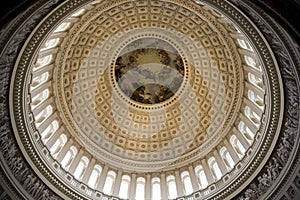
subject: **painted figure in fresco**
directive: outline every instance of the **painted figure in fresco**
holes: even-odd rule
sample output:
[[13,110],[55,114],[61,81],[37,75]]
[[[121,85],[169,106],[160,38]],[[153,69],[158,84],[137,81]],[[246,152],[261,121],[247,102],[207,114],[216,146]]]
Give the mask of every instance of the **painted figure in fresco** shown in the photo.
[[151,47],[143,48],[138,48],[138,44],[144,41],[135,41],[134,44],[135,44],[134,48],[129,47],[126,51],[117,58],[115,65],[115,74],[116,80],[122,91],[131,99],[138,102],[146,104],[151,104],[160,103],[172,97],[179,88],[183,80],[184,70],[184,64],[182,58],[177,53],[168,51],[160,47],[160,41],[156,40]]

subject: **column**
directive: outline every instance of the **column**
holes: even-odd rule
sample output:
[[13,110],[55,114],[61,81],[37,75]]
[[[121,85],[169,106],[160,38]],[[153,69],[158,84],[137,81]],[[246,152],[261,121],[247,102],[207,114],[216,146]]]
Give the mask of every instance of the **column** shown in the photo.
[[46,50],[44,50],[39,53],[39,57],[41,57],[41,58],[52,54],[56,54],[58,50],[58,49],[56,46],[55,48],[51,48]]
[[[34,97],[42,92],[46,89],[51,88],[52,84],[52,82],[50,81],[46,83],[45,83],[40,86],[36,88],[32,91],[31,92],[31,97]],[[51,95],[51,90],[49,90],[49,98]]]
[[47,65],[41,68],[36,70],[32,75],[32,79],[33,79],[39,76],[40,75],[41,75],[46,72],[50,73],[49,74],[49,77],[51,77],[52,73],[52,68],[53,70],[54,66],[53,64],[48,64],[50,65]]
[[177,191],[178,197],[183,197],[184,195],[183,186],[181,178],[180,173],[179,171],[175,171],[175,178]]
[[246,88],[251,90],[255,92],[254,93],[262,97],[263,98],[265,94],[265,92],[257,87],[247,82],[246,81],[245,86]]
[[[254,52],[248,49],[240,48],[238,48],[238,50],[240,54],[248,56],[254,59],[257,64],[258,62]],[[248,66],[245,61],[244,63]]]
[[84,173],[84,175],[82,179],[82,183],[83,182],[87,184],[91,175],[96,162],[97,161],[93,158],[92,158],[89,164]]
[[71,18],[66,18],[68,19],[64,20],[66,23],[69,22],[73,23],[78,21],[80,19],[76,17],[69,17]]
[[260,116],[262,115],[263,111],[262,109],[257,106],[259,105],[254,104],[254,102],[249,100],[248,98],[244,98],[244,103],[250,107],[252,111],[253,111]]
[[101,173],[98,184],[97,185],[97,190],[101,191],[103,190],[107,175],[108,171],[109,168],[106,166],[105,165]]
[[202,161],[201,159],[201,164],[203,167],[203,169],[205,173],[208,183],[209,186],[210,184],[214,183],[214,178],[208,165],[205,159],[203,159]]
[[231,32],[230,35],[232,38],[236,39],[240,38],[238,39],[244,39],[244,36],[240,34],[242,33],[235,32]]
[[49,35],[49,39],[53,39],[60,38],[60,39],[64,38],[67,34],[67,32],[55,32],[57,33],[52,33],[50,37]]
[[129,198],[130,200],[134,200],[135,199],[136,189],[136,184],[137,176],[136,174],[132,174],[130,183],[129,194]]
[[247,150],[250,144],[248,140],[241,134],[239,130],[234,127],[233,129],[233,133],[237,136],[238,139],[246,150]]
[[152,190],[151,185],[152,187],[151,180],[151,176],[152,175],[148,174],[146,176],[145,192],[145,200],[151,200],[151,192]]
[[61,135],[63,131],[63,127],[60,127],[49,139],[46,143],[47,144],[45,144],[48,149],[50,149],[54,144],[60,136]]
[[161,175],[161,196],[162,200],[168,199],[167,189],[166,176],[166,175],[167,174],[163,173]]
[[261,72],[257,69],[249,66],[246,64],[243,65],[245,72],[245,74],[251,73],[261,78],[262,78],[262,72]]
[[189,166],[189,168],[188,168],[191,181],[193,189],[194,192],[199,190],[200,188],[198,182],[198,180],[196,176],[195,171],[193,166]]
[[75,157],[71,164],[70,168],[69,169],[69,173],[74,174],[75,171],[80,161],[82,156],[84,153],[84,152],[81,148],[78,153]]
[[59,153],[56,159],[59,163],[61,163],[66,154],[72,145],[73,143],[73,141],[71,137],[63,147]]
[[242,120],[248,128],[254,133],[256,133],[258,128],[250,121],[250,119],[243,114],[244,115],[240,115],[241,122]]
[[122,178],[122,171],[118,170],[114,186],[113,190],[113,194],[111,195],[115,196],[118,196],[119,194],[121,184]]
[[57,119],[57,113],[55,112],[53,113],[41,124],[37,127],[38,131],[41,133],[56,119]]
[[[53,97],[51,96],[49,97],[47,98],[49,99],[47,99],[42,103],[35,107],[34,107],[33,111],[32,111],[34,115],[37,115],[45,109],[48,105],[52,105],[53,102]],[[53,108],[53,112],[55,112],[55,109],[54,111],[55,107],[53,106],[52,106]]]
[[218,151],[216,150],[214,150],[213,152],[214,158],[215,156],[216,162],[217,162],[222,174],[223,175],[227,173],[227,168],[224,162],[223,161],[223,160],[220,155]]
[[232,158],[235,163],[238,163],[240,160],[238,155],[235,150],[234,150],[232,146],[228,141],[229,140],[225,139],[224,142],[225,145]]

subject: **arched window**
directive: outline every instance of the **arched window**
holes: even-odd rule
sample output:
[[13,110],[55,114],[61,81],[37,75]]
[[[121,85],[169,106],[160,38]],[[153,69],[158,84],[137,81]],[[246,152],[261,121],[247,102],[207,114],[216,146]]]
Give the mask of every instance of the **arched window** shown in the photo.
[[31,90],[35,89],[36,88],[44,83],[48,80],[49,76],[49,72],[45,72],[40,75],[34,78],[33,78],[31,86]]
[[56,47],[59,43],[60,39],[58,38],[52,38],[54,39],[47,40],[41,49],[41,51],[42,51]]
[[59,137],[50,149],[50,152],[53,157],[56,158],[56,157],[63,147],[67,141],[67,138],[65,134],[61,134]]
[[259,69],[260,71],[260,67],[259,66],[253,58],[249,56],[245,55],[244,58],[247,65],[255,69]]
[[252,110],[249,106],[245,106],[245,113],[246,117],[248,117],[255,125],[259,125],[260,121],[260,116],[253,111]]
[[186,196],[187,195],[191,194],[193,193],[193,189],[189,173],[188,171],[185,171],[181,173],[181,177],[184,187]]
[[171,176],[168,176],[166,180],[167,180],[168,191],[168,195],[169,199],[173,199],[177,198],[177,190],[175,178],[173,175],[169,175]]
[[264,102],[263,98],[262,98],[258,95],[253,92],[255,91],[249,90],[248,93],[248,98],[259,107],[262,108],[264,106]]
[[219,180],[222,176],[222,174],[217,162],[216,163],[216,159],[213,157],[212,157],[208,160],[208,164],[213,176],[216,179],[214,180]]
[[262,89],[263,87],[263,83],[262,78],[259,77],[251,73],[248,73],[248,76],[249,82],[258,87]]
[[103,191],[105,194],[110,195],[112,194],[113,188],[115,182],[116,174],[114,171],[109,171],[106,178]]
[[230,142],[233,147],[239,156],[242,157],[244,156],[246,151],[244,147],[240,142],[236,136],[237,135],[232,135],[230,139]]
[[39,113],[39,114],[35,116],[35,120],[36,120],[35,122],[37,126],[38,126],[44,122],[42,121],[45,121],[52,113],[53,109],[51,105],[49,105],[44,109]]
[[52,121],[50,125],[41,133],[41,137],[43,142],[46,143],[49,139],[57,130],[59,126],[59,125],[57,120],[53,120],[55,121]]
[[237,41],[240,47],[244,49],[246,49],[252,51],[253,51],[253,50],[250,44],[246,41],[242,39],[237,39]]
[[198,177],[198,178],[201,188],[202,189],[206,188],[208,186],[208,182],[203,168],[202,165],[198,165],[195,169],[195,172]]
[[144,200],[145,198],[145,178],[141,177],[140,176],[137,180],[136,189],[136,193],[135,197],[137,197],[134,199],[139,200]]
[[32,98],[32,104],[31,102],[32,109],[36,108],[39,104],[47,99],[48,99],[49,95],[49,89],[46,89],[44,90],[40,93]]
[[239,130],[246,139],[251,142],[253,141],[255,135],[254,134],[250,129],[251,128],[247,127],[243,121],[241,121],[238,126],[238,128]]
[[160,182],[160,178],[158,178],[156,177],[152,179],[152,200],[160,200],[161,198],[161,191]]
[[69,22],[66,22],[62,23],[55,29],[54,33],[58,32],[62,32],[67,30],[71,25],[71,23]]
[[37,59],[37,61],[33,69],[33,71],[34,71],[42,67],[50,64],[53,58],[53,55],[48,55]]
[[81,180],[85,170],[86,170],[87,167],[89,163],[89,159],[85,156],[83,156],[80,161],[74,173],[74,177],[79,180]]
[[224,162],[228,169],[232,169],[234,167],[235,163],[232,158],[226,147],[222,147],[220,150],[220,154]]
[[262,68],[260,64],[256,63],[256,62],[253,58],[249,57],[251,59],[247,59],[246,62],[248,65],[257,70],[262,71]]
[[71,146],[69,150],[66,154],[61,163],[62,167],[67,170],[70,166],[72,162],[77,154],[77,152],[78,152],[76,147],[75,146]]
[[119,196],[120,198],[124,199],[128,199],[129,188],[130,184],[130,180],[131,180],[130,176],[126,175],[123,175],[122,178],[120,187]]
[[49,96],[49,89],[47,89],[43,90],[43,91],[32,98],[32,104],[31,102],[32,108],[33,108],[39,105],[42,101],[46,100]]
[[102,170],[102,167],[99,165],[95,165],[92,172],[88,182],[88,186],[94,189],[96,188],[98,181],[99,178]]

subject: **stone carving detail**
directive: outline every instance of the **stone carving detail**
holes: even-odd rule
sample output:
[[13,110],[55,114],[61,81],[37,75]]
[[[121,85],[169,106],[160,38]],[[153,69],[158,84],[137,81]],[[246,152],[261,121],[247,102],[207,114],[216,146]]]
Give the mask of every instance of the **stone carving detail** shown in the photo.
[[265,167],[262,174],[257,177],[257,181],[251,183],[249,187],[244,190],[244,194],[239,196],[237,199],[240,200],[254,200],[259,199],[259,197],[263,195],[267,190],[274,182],[279,175],[279,174],[282,169],[282,165],[278,159],[274,157],[272,157],[272,158]]
[[45,186],[42,181],[40,181],[27,165],[23,158],[22,157],[17,155],[18,151],[15,141],[13,139],[9,138],[9,133],[4,131],[6,131],[10,129],[6,128],[3,127],[7,127],[5,123],[4,125],[0,127],[0,142],[2,153],[7,162],[7,163],[15,177],[21,182],[25,190],[26,190],[36,199],[40,198],[41,199],[57,199],[56,195],[51,194],[47,188],[45,190]]
[[275,150],[267,163],[259,175],[252,182],[236,199],[242,200],[250,200],[259,199],[272,185],[288,161],[296,141],[296,137],[299,127],[299,89],[297,86],[296,73],[294,67],[291,63],[289,55],[284,46],[279,39],[263,19],[239,0],[230,0],[247,13],[258,26],[270,43],[271,47],[276,56],[282,76],[286,98],[285,99],[285,108],[286,113],[284,117],[284,122]]
[[[6,48],[2,51],[2,55],[0,58],[0,108],[1,106],[0,115],[0,151],[6,161],[6,163],[15,177],[29,194],[35,199],[48,200],[57,200],[61,198],[48,189],[46,185],[41,181],[39,179],[33,171],[28,165],[24,157],[21,156],[21,151],[18,147],[17,141],[14,138],[14,134],[10,122],[8,106],[9,87],[11,74],[19,51],[27,37],[38,22],[50,11],[52,6],[59,2],[56,0],[54,1],[50,1],[37,13],[30,18],[16,33]],[[7,30],[2,29],[0,33],[2,39],[6,38]],[[0,42],[1,47],[3,44],[4,40]],[[16,22],[19,26],[17,18]],[[12,27],[7,26],[8,28]]]
[[9,167],[10,167],[11,171],[14,175],[22,184],[25,190],[27,190],[29,194],[36,199],[58,199],[54,194],[50,194],[49,189],[46,188],[45,184],[36,177],[36,176],[28,166],[24,160],[21,156],[16,155],[17,152],[18,154],[18,149],[16,148],[16,144],[14,140],[8,137],[8,134],[4,134],[2,131],[2,126],[1,128],[1,136],[0,140],[1,148],[3,155],[6,160]]
[[23,179],[24,179],[23,183],[23,187],[36,199],[47,200],[55,200],[59,199],[54,195],[51,195],[48,189],[46,188],[45,190],[45,186],[42,181],[37,180],[36,176],[33,173],[29,172],[25,174],[24,175]]

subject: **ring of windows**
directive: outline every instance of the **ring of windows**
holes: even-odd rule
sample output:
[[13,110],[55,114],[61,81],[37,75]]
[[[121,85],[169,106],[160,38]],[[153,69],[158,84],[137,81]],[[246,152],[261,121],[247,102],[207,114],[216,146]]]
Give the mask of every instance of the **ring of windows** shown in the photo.
[[[205,189],[211,184],[221,179],[224,175],[220,168],[220,162],[224,163],[228,171],[232,170],[237,163],[233,159],[232,154],[236,153],[241,160],[245,154],[247,149],[241,142],[239,138],[244,137],[251,145],[255,137],[255,130],[241,120],[238,125],[238,131],[242,134],[239,136],[233,133],[229,138],[229,143],[234,151],[230,151],[226,146],[222,146],[218,152],[222,160],[218,160],[216,157],[212,156],[204,160],[208,167],[201,165],[197,165],[194,169],[195,176],[200,189]],[[114,171],[110,170],[103,176],[104,171],[102,163],[97,163],[89,168],[90,160],[86,155],[81,156],[73,174],[76,179],[81,181],[86,173],[90,174],[86,182],[89,187],[93,189],[99,189],[102,184],[102,192],[108,195],[112,195],[117,184],[116,183],[118,174]],[[178,178],[175,174],[168,175],[163,182],[160,177],[153,177],[151,180],[151,192],[152,199],[161,199],[162,195],[162,184],[165,183],[168,198],[173,199],[177,198],[179,194],[179,187],[182,186],[184,195],[189,195],[195,192],[192,183],[191,172],[187,171],[183,171]],[[51,73],[42,71],[42,69],[52,64],[54,56],[53,54],[43,54],[43,56],[39,57],[33,67],[33,73],[37,73],[31,84],[31,93],[38,93],[31,97],[31,108],[34,112],[51,96],[49,87],[41,90],[45,84],[51,80]],[[132,174],[123,174],[118,185],[118,196],[123,199],[129,198],[130,192],[134,191],[135,198],[140,200],[145,199],[147,179],[143,176],[138,177],[134,182]],[[67,143],[69,139],[65,133],[58,132],[60,126],[58,120],[54,118],[49,124],[41,133],[42,142],[46,145],[56,134],[60,134],[49,148],[50,153],[54,159],[58,157]],[[262,72],[262,68],[253,56],[254,50],[248,42],[242,39],[236,39],[237,43],[239,47],[252,53],[248,55],[244,55],[244,64],[256,71]],[[61,167],[68,171],[78,155],[79,149],[75,145],[71,144],[62,158],[60,163]],[[48,105],[35,116],[35,123],[37,127],[41,126],[55,111],[51,105]],[[254,90],[249,89],[246,95],[249,100],[254,103],[255,108],[263,111],[264,105],[264,98]],[[250,70],[247,74],[246,80],[258,90],[263,90],[263,78]],[[255,112],[250,105],[245,105],[243,113],[250,120],[252,124],[258,126],[262,115]],[[59,46],[60,37],[47,40],[40,51],[50,50]],[[71,21],[61,24],[53,33],[59,33],[66,32],[72,25]],[[77,17],[84,13],[84,9],[75,14],[71,17]],[[210,175],[214,180],[209,180]]]

